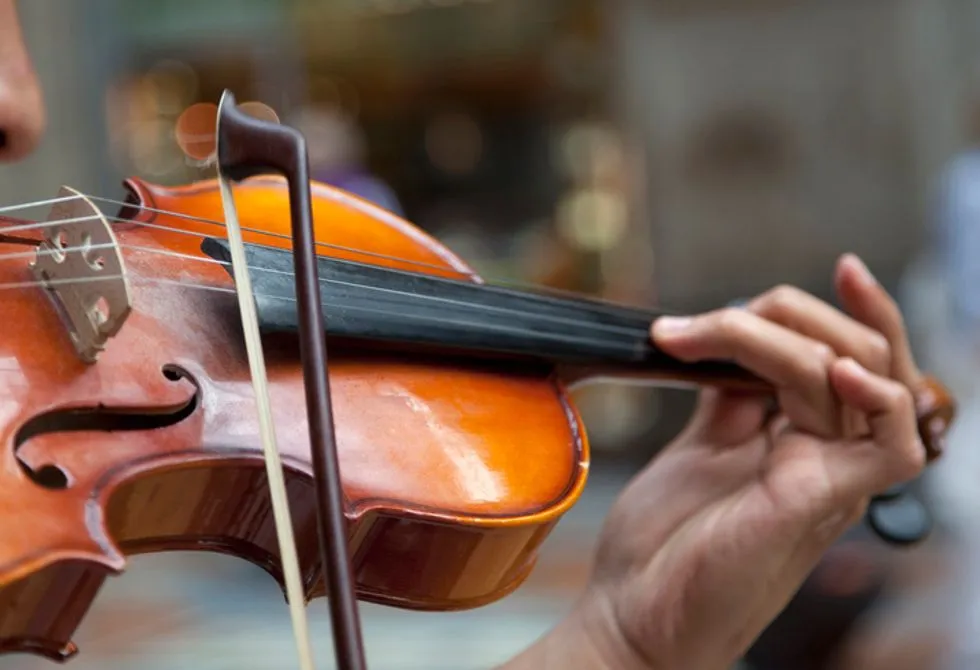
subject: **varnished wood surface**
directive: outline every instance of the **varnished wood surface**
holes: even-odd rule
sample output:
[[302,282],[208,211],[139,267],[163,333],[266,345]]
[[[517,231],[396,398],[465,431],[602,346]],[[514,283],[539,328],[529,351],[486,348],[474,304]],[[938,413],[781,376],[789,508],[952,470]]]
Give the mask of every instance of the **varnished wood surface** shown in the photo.
[[[125,570],[128,555],[179,550],[229,554],[256,563],[279,580],[278,550],[233,282],[223,268],[200,254],[200,235],[220,234],[221,200],[213,182],[170,189],[131,180],[135,203],[122,213],[133,221],[114,225],[132,281],[133,314],[94,366],[79,363],[54,309],[38,287],[4,290],[0,312],[8,328],[0,342],[0,477],[0,510],[6,523],[0,549],[0,651],[26,651],[58,658],[75,652],[70,638],[96,600],[104,577]],[[332,347],[330,374],[349,541],[359,598],[409,609],[448,610],[471,608],[501,599],[527,579],[543,541],[582,492],[590,462],[584,426],[555,373],[515,364],[348,348]],[[478,282],[466,264],[425,234],[368,203],[325,186],[314,185],[314,216],[321,253]],[[325,596],[318,556],[303,385],[296,342],[283,335],[265,343],[278,443],[283,457],[307,597]],[[288,247],[288,205],[282,180],[259,179],[243,184],[235,196],[243,227],[263,232],[246,234],[246,242]],[[930,435],[942,433],[953,411],[941,386],[927,386],[919,410]],[[0,264],[0,283],[30,281],[26,260]],[[0,238],[0,254],[28,251],[33,241]],[[51,488],[54,472],[68,484]],[[46,486],[27,472],[45,473]]]
[[[228,553],[258,563],[278,578],[277,548],[251,387],[231,281],[219,265],[158,253],[161,249],[195,255],[196,237],[125,223],[115,228],[133,281],[134,313],[94,367],[78,363],[54,311],[37,288],[6,291],[0,309],[6,323],[16,323],[22,336],[0,338],[0,407],[4,445],[0,509],[9,523],[0,554],[0,649],[31,649],[53,656],[72,652],[70,637],[97,594],[101,575],[125,569],[127,554],[184,549]],[[334,350],[330,374],[358,595],[367,600],[420,609],[470,608],[502,597],[526,579],[537,549],[559,517],[578,497],[587,472],[588,450],[581,422],[555,378],[500,366],[480,366]],[[308,595],[323,595],[317,553],[302,380],[295,342],[277,341],[265,344],[278,441],[289,475],[290,499]],[[318,236],[390,255],[438,263],[452,276],[468,269],[427,237],[355,200],[316,190]],[[243,227],[289,229],[278,217],[287,203],[279,181],[247,184],[236,196]],[[93,430],[67,432],[49,417],[69,409],[98,407],[149,417],[170,416],[171,425],[112,432],[108,417]],[[176,208],[200,218],[219,218],[219,195],[209,184],[174,192],[139,184],[157,209]],[[55,464],[69,480],[65,490],[47,490],[24,475],[14,456],[19,430],[31,421],[35,433],[15,451],[32,469]],[[192,230],[197,224],[143,210],[138,219]],[[0,282],[25,280],[26,262],[0,265]],[[23,252],[23,245],[4,244],[0,253]],[[201,290],[201,285],[223,287],[225,291]]]
[[[75,636],[81,652],[66,666],[78,670],[171,670],[175,668],[263,670],[297,667],[296,654],[286,605],[272,580],[259,570],[230,557],[201,554],[168,553],[133,557],[125,574],[106,580],[97,600]],[[594,472],[578,504],[561,521],[542,548],[534,571],[515,593],[487,606],[463,612],[416,612],[365,603],[361,608],[369,667],[390,670],[486,670],[519,652],[558,621],[580,592],[588,577],[595,541],[609,504],[624,484],[624,473]],[[319,669],[333,668],[327,605],[318,599],[308,606],[315,660]],[[0,670],[42,670],[58,666],[23,655],[0,656]]]
[[[446,277],[479,281],[479,277],[465,261],[420,229],[387,211],[354,195],[314,181],[311,185],[314,231],[321,255]],[[215,180],[210,180],[179,187],[164,187],[131,177],[125,184],[139,203],[139,212],[132,212],[134,219],[157,226],[193,232],[198,235],[166,234],[158,229],[156,239],[170,249],[199,255],[200,236],[222,234],[222,228],[203,220],[223,222],[223,211]],[[242,227],[245,242],[290,249],[291,228],[284,180],[273,176],[252,178],[235,186],[234,195]]]

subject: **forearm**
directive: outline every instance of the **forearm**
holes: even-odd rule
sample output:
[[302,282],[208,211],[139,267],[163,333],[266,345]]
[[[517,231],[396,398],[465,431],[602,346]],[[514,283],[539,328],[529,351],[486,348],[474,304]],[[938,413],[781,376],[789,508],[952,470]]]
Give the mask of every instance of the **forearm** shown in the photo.
[[599,651],[589,644],[583,644],[582,638],[567,634],[555,629],[514,658],[497,667],[497,670],[602,670],[613,667],[602,655]]
[[554,628],[519,655],[499,666],[495,670],[604,670],[612,668],[619,670],[661,670],[660,666],[642,661],[622,638],[616,635],[615,628],[603,608],[597,602],[580,603]]

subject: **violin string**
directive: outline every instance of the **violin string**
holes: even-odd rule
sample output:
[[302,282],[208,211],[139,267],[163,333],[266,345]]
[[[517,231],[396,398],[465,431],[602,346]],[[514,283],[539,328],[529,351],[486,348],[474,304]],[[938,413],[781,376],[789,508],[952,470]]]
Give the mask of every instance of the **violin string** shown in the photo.
[[[145,277],[131,274],[114,274],[93,277],[58,279],[49,280],[46,284],[55,286],[102,282],[126,278],[141,284],[169,286],[237,295],[237,291],[233,288],[208,285],[189,282],[183,280]],[[468,327],[490,331],[503,335],[524,336],[538,334],[534,329],[508,326],[418,314],[406,311],[399,316],[423,325]],[[553,342],[565,344],[577,344],[581,346],[600,346],[627,354],[635,354],[635,346],[618,342],[562,333],[548,336]],[[327,307],[335,313],[341,311],[379,315],[391,315],[390,311],[359,305],[342,305],[332,304],[328,302]],[[0,283],[0,290],[29,289],[45,285],[35,280],[20,282],[10,282]],[[295,297],[264,295],[256,293],[255,296],[267,299],[295,303]]]
[[[320,278],[321,284],[344,286],[405,296],[427,301],[437,301],[449,305],[475,307],[480,310],[512,315],[517,317],[526,316],[525,312],[511,308],[485,305],[475,305],[463,301],[422,293],[415,293],[366,284],[324,278]],[[553,315],[535,314],[536,319],[583,328],[625,335],[636,335],[636,329],[627,327],[577,320]],[[231,266],[228,262],[176,252],[126,244],[117,246],[150,253],[176,257],[188,260],[225,266]],[[114,280],[122,277],[137,278],[133,273],[77,278],[51,279],[46,282],[50,286],[67,285]],[[233,294],[237,293],[234,288],[192,283],[162,278],[138,278],[143,282],[192,286],[204,290],[212,290]],[[39,255],[50,255],[84,248],[82,247],[66,247],[62,249],[51,249],[0,254],[0,261],[16,258],[33,258]],[[389,315],[391,311],[354,306],[333,304],[330,308]],[[10,282],[0,283],[0,289],[21,289],[39,285],[37,279],[21,282]],[[491,328],[487,325],[470,322],[446,320],[439,318],[438,322],[452,325]],[[275,269],[247,266],[252,271],[293,276],[288,272]],[[257,293],[257,297],[291,302],[295,302],[295,298]],[[409,312],[399,315],[429,322],[434,320]],[[500,331],[510,334],[521,334],[535,331],[531,329],[505,330]],[[89,245],[88,250],[110,248],[118,245],[105,244]],[[602,341],[583,338],[574,341],[589,342],[599,345]]]
[[[210,225],[225,231],[227,225],[216,220],[100,196],[81,194],[48,199],[0,207],[0,215],[33,207],[47,206],[84,198],[93,201],[130,209],[161,214],[181,220]],[[464,280],[472,280],[472,273],[447,266],[327,242],[315,241],[317,247],[374,258],[379,260],[405,264],[413,267],[452,274]],[[494,278],[488,282],[497,286],[523,290],[532,290],[540,294],[561,298],[582,299],[581,295],[576,292],[555,287],[531,284],[510,279]],[[163,231],[205,238],[215,236],[197,231],[192,231],[169,225],[134,220],[100,212],[108,221],[157,229]],[[243,231],[291,241],[291,235],[242,226]],[[611,309],[630,309],[629,305],[604,302]],[[15,225],[0,229],[6,233],[18,229]]]
[[100,217],[92,215],[75,217],[50,221],[31,221],[8,226],[1,229],[4,233],[10,233],[23,232],[33,230],[42,230],[53,227],[71,223],[79,223],[96,220],[99,220]]
[[[0,215],[28,208],[53,205],[84,198],[93,201],[170,216],[182,220],[214,226],[226,231],[227,227],[224,223],[212,219],[140,205],[132,204],[100,196],[78,195],[70,195],[0,208]],[[316,241],[318,247],[373,257],[384,260],[408,264],[416,267],[449,272],[462,277],[468,277],[472,274],[460,270],[413,259],[408,259],[324,242]],[[133,220],[102,213],[107,220],[117,223],[131,224],[198,237],[208,237],[209,235],[196,231],[191,231],[167,225]],[[268,231],[242,226],[243,231],[285,240],[292,240],[289,235],[272,231]],[[3,229],[6,233],[43,227],[43,225],[32,222],[28,225],[15,225]],[[96,215],[84,219],[68,219],[50,222],[53,224],[97,219]]]
[[[109,221],[204,239],[211,236],[204,233],[159,224],[116,217],[103,214],[99,217],[95,215],[44,222],[33,222],[17,224],[0,229],[7,234],[28,230],[41,229],[66,223],[84,222],[104,218]],[[325,243],[317,243],[323,246],[329,247],[342,251],[398,262],[449,272],[468,279],[473,276],[453,269],[409,259],[401,259],[393,256]],[[550,298],[558,300],[571,298],[581,300],[581,296],[569,291],[563,291],[546,287],[533,287],[514,282],[496,282],[497,287],[522,288],[535,291],[539,298]],[[593,301],[593,307],[613,313],[618,310],[630,309],[624,305]],[[260,234],[268,234],[287,239],[292,239],[285,235],[242,228]],[[185,256],[197,260],[211,260],[199,257]],[[252,270],[264,271],[264,269],[250,266]],[[332,259],[338,262],[344,262],[340,259]],[[221,225],[216,222],[202,221]],[[79,196],[68,196],[68,198],[74,198]]]
[[[0,290],[14,290],[48,286],[52,287],[93,283],[116,280],[123,278],[143,284],[173,286],[237,295],[236,288],[210,285],[158,277],[146,277],[131,273],[71,278],[56,278],[41,282],[37,280],[28,280],[20,282],[0,282]],[[413,312],[403,312],[398,315],[423,325],[447,325],[487,330],[503,335],[526,336],[537,332],[532,328],[514,327],[418,314]],[[564,333],[552,335],[553,340],[566,344],[605,346],[626,354],[634,353],[634,346],[597,338]],[[424,294],[417,294],[363,284],[320,278],[323,284],[342,284],[367,290],[389,291],[397,295],[405,295],[428,301],[438,299],[448,303],[472,306],[468,303]],[[536,315],[536,318],[575,325],[583,329],[612,330],[623,335],[637,335],[636,330],[628,328],[584,321],[580,322],[551,315]],[[328,291],[326,300],[330,311],[341,310],[351,312],[387,316],[392,311],[360,305],[347,305],[331,304]],[[196,257],[166,250],[135,247],[148,252],[183,257],[193,260],[223,265],[228,263],[214,259]],[[33,257],[39,254],[53,254],[60,250],[47,250],[16,252],[0,255],[0,261],[16,257]],[[292,297],[255,293],[256,297],[293,303],[297,300]],[[289,273],[278,270],[262,268],[250,268],[262,272]],[[524,313],[506,308],[494,308],[520,316]],[[109,243],[89,247],[112,247]],[[480,310],[490,306],[479,306]]]
[[[110,248],[114,246],[196,262],[231,267],[231,262],[162,249],[156,249],[139,245],[105,243],[52,249],[42,249],[0,254],[0,261],[17,258],[32,258],[38,255],[50,255],[80,250],[87,251]],[[320,278],[321,284],[349,287],[374,292],[410,297],[428,302],[436,302],[447,305],[472,307],[483,311],[522,317],[527,313],[513,308],[489,305],[476,305],[460,300],[438,296],[427,293],[416,293],[368,284],[325,278]],[[613,334],[634,335],[637,330],[627,327],[574,319],[553,315],[537,313],[534,317],[542,321],[571,326],[585,330],[593,330]],[[85,281],[117,279],[123,275],[107,275],[97,277],[48,280],[49,285],[62,285]],[[0,289],[26,288],[36,284],[37,280],[0,283]],[[248,265],[248,269],[254,272],[293,276],[288,272],[271,268],[265,268]],[[235,289],[197,284],[198,288],[212,288],[235,293]],[[294,298],[258,294],[263,298],[295,301]],[[477,325],[472,323],[452,322],[456,325]],[[383,310],[372,310],[378,314],[388,314]],[[349,310],[355,307],[343,306]]]
[[75,195],[69,196],[60,196],[60,197],[14,204],[0,207],[0,215],[6,214],[10,212],[14,212],[34,207],[47,206],[77,199],[81,196]]

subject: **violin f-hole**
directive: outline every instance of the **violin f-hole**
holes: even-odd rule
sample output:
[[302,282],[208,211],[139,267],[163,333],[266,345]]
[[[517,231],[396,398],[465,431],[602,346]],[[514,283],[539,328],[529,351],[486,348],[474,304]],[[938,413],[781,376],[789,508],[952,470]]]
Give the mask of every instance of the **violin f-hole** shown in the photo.
[[47,434],[86,431],[138,431],[158,429],[175,425],[190,417],[200,406],[200,387],[189,372],[175,365],[166,365],[161,371],[161,375],[171,382],[188,381],[194,388],[192,395],[180,405],[161,408],[152,412],[145,410],[135,410],[123,407],[106,407],[98,403],[88,407],[76,407],[55,410],[35,416],[21,426],[14,438],[14,456],[20,468],[30,480],[42,487],[51,490],[61,490],[69,487],[72,482],[71,473],[56,463],[47,463],[35,466],[27,462],[20,453],[21,448],[33,438]]

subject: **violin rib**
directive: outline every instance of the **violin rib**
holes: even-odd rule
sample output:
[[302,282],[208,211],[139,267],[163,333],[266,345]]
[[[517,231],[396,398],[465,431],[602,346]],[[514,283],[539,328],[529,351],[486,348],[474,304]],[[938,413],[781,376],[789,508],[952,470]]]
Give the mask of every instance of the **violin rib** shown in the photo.
[[[216,232],[212,225],[132,206],[123,210],[135,223],[113,225],[131,278],[131,311],[123,328],[107,343],[96,364],[81,363],[60,320],[38,287],[6,291],[2,315],[19,328],[0,340],[4,486],[0,498],[12,531],[25,538],[21,546],[6,540],[0,552],[0,651],[22,651],[61,659],[75,652],[71,639],[106,577],[124,570],[126,555],[177,550],[211,551],[234,555],[260,565],[281,583],[277,545],[251,386],[232,280],[221,266],[162,252],[200,255],[200,238],[177,231]],[[590,454],[582,422],[558,378],[547,369],[377,350],[334,349],[330,377],[356,591],[360,599],[405,608],[449,611],[479,606],[503,597],[526,579],[541,543],[583,490]],[[272,336],[266,346],[271,397],[308,598],[326,595],[319,563],[301,367],[294,337]],[[428,264],[433,274],[480,281],[463,262],[418,230],[351,197],[318,185],[313,191],[318,240],[406,260],[379,261],[406,268],[415,260]],[[288,235],[288,201],[282,180],[262,178],[245,182],[235,191],[242,227]],[[142,205],[198,218],[220,220],[220,195],[212,182],[172,190],[133,180],[128,184]],[[0,264],[0,282],[19,281],[30,273],[26,263]],[[252,241],[288,247],[288,239],[248,232]],[[355,256],[359,254],[325,248],[320,253]]]

